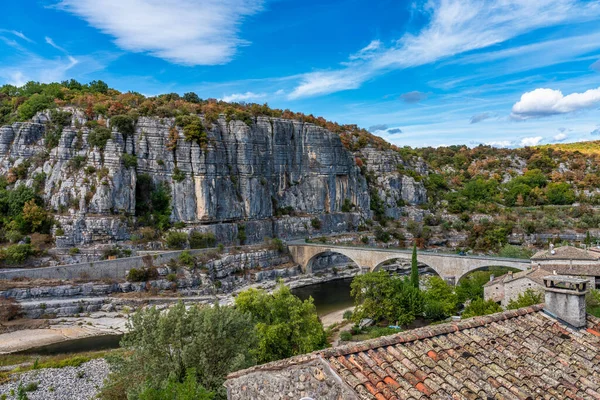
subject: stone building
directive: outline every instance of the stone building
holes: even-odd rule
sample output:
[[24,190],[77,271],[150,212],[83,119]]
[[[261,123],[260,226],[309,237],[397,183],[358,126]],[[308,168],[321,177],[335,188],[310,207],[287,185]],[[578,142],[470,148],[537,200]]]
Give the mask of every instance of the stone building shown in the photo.
[[371,340],[328,349],[239,371],[230,375],[225,384],[230,400],[261,399],[280,400],[428,399],[543,398],[600,398],[600,319],[585,314],[585,298],[588,280],[551,275],[545,278],[545,305],[538,305],[460,321],[425,327]]
[[563,246],[555,248],[551,244],[548,249],[540,251],[531,257],[531,269],[516,273],[509,273],[491,280],[484,285],[484,298],[487,300],[491,299],[506,307],[510,301],[517,298],[519,294],[528,289],[543,290],[543,275],[554,274],[584,278],[589,280],[592,288],[600,288],[600,249],[594,248],[583,249],[571,246]]
[[501,305],[506,308],[511,300],[515,299],[522,293],[528,289],[541,292],[544,288],[543,281],[543,277],[549,274],[549,272],[539,267],[535,267],[532,269],[515,273],[511,272],[491,280],[484,285],[484,300],[493,300]]
[[540,251],[531,257],[531,262],[532,268],[539,267],[554,274],[585,277],[589,278],[595,288],[600,288],[600,249],[593,247],[585,249],[569,246],[563,246],[555,248],[550,244],[549,250]]

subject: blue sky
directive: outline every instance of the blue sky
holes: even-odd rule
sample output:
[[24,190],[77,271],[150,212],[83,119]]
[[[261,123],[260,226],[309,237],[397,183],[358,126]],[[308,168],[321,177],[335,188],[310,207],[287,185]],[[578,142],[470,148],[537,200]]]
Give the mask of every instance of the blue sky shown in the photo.
[[22,84],[29,80],[48,82],[74,78],[84,83],[99,78],[121,91],[137,91],[147,95],[193,91],[206,98],[263,103],[321,116],[342,123],[355,123],[398,145],[416,146],[483,143],[509,147],[547,143],[600,139],[600,0],[424,0],[420,1],[304,0],[6,0],[0,19],[0,83]]

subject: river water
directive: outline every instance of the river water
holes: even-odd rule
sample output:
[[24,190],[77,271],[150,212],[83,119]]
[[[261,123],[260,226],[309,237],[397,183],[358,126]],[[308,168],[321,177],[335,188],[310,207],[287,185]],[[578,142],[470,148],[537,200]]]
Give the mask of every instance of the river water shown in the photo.
[[304,301],[310,297],[314,298],[314,303],[316,307],[317,313],[320,316],[333,312],[345,309],[354,305],[354,301],[350,295],[350,285],[353,278],[345,278],[292,289],[292,293]]

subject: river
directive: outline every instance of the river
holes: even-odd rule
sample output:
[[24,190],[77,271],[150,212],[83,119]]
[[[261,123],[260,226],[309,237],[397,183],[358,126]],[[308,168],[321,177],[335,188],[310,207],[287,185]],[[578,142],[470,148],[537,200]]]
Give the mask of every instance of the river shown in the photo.
[[316,307],[317,313],[320,316],[349,308],[353,306],[354,302],[350,294],[350,285],[353,278],[345,278],[306,286],[292,289],[292,293],[304,301],[310,297],[314,298],[314,303]]

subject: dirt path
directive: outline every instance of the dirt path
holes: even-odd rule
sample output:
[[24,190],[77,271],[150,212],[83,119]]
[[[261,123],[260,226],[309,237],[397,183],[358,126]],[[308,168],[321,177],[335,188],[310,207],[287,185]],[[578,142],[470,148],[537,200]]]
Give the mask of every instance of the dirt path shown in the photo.
[[352,311],[354,310],[354,306],[352,306],[345,309],[340,310],[330,313],[322,315],[320,318],[324,328],[327,328],[332,325],[336,323],[344,322],[343,315],[346,311]]

